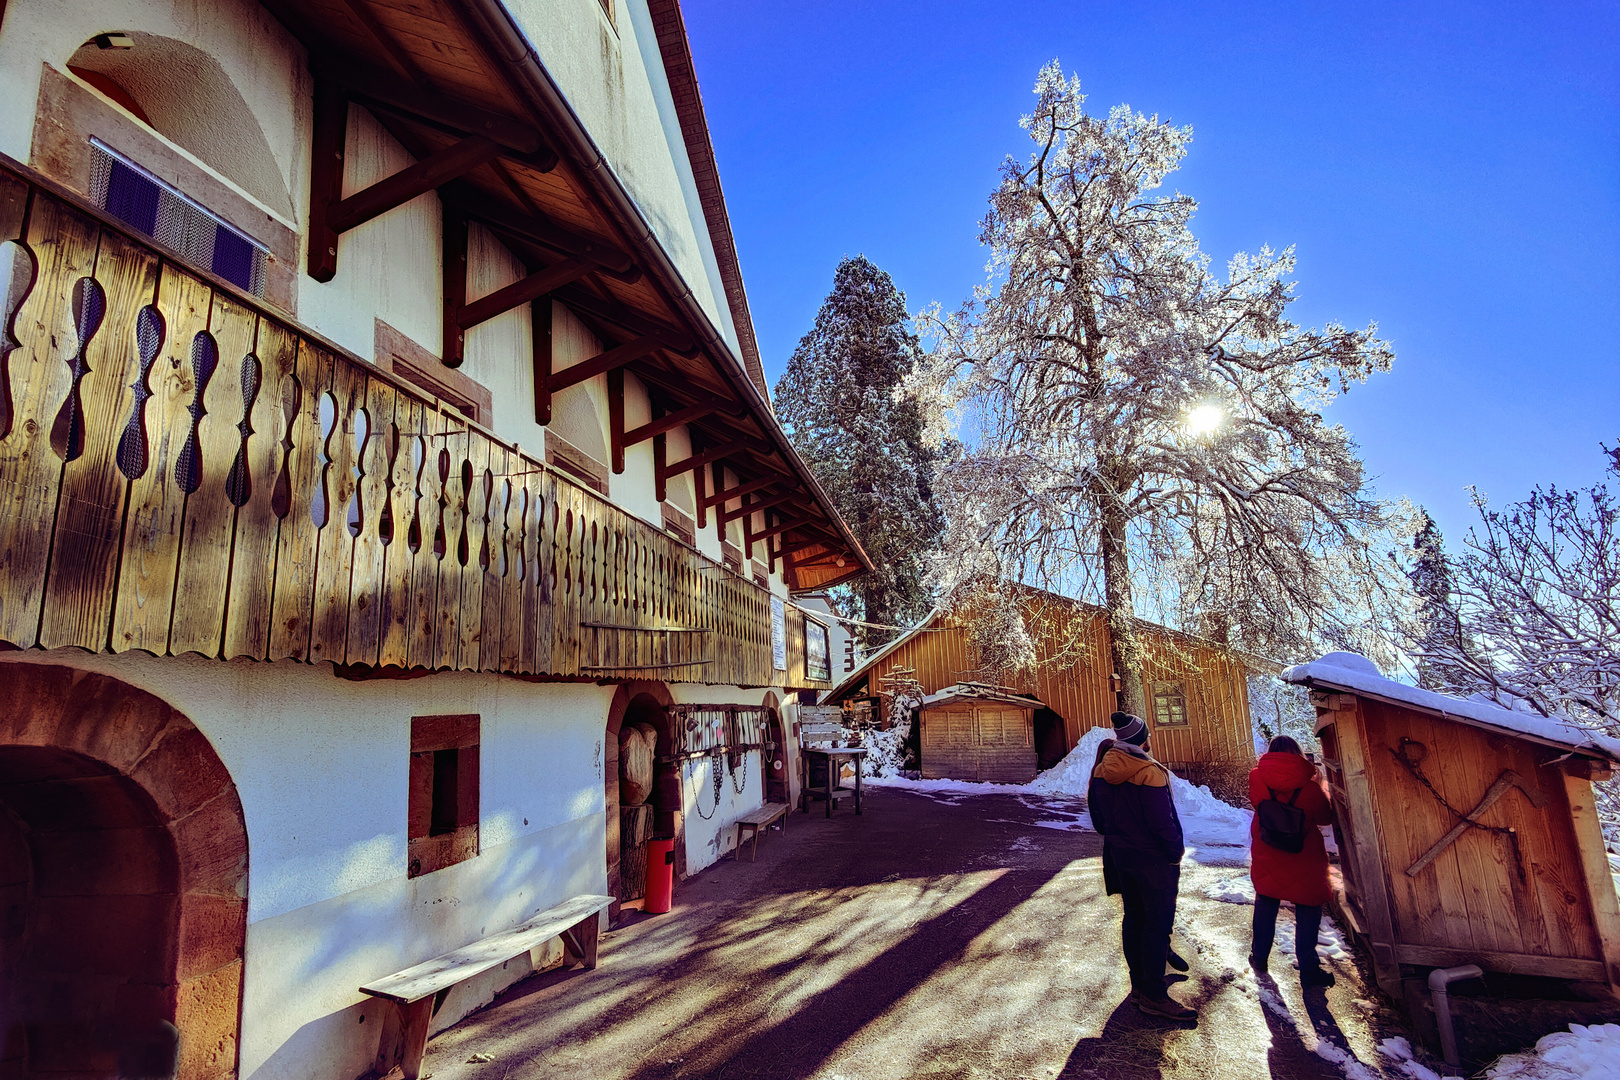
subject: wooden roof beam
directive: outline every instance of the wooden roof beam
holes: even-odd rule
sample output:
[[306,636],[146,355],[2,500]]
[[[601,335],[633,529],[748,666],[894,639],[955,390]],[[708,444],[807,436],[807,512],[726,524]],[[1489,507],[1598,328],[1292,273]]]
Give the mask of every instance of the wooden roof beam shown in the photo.
[[780,534],[816,524],[818,520],[811,517],[799,517],[786,520],[757,532],[747,529],[745,523],[745,536],[749,543],[765,540]]
[[444,194],[472,217],[495,231],[569,255],[582,255],[606,270],[621,274],[639,274],[630,255],[604,239],[576,232],[540,215],[523,215],[469,185],[455,183]]
[[710,400],[668,413],[623,434],[623,445],[630,446],[686,425],[696,420],[720,411],[741,408],[736,403],[717,400]]
[[528,125],[437,92],[429,92],[389,73],[364,64],[323,59],[313,65],[317,77],[331,80],[343,86],[351,99],[373,109],[383,109],[409,120],[419,121],[454,134],[484,136],[521,156],[528,163],[547,171],[555,167],[558,155],[545,144],[538,130]]

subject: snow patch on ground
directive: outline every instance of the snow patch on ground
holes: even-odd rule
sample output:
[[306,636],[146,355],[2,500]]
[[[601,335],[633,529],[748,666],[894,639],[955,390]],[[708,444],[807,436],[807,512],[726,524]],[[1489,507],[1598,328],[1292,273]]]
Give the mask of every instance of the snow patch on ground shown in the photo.
[[1614,1080],[1620,1076],[1620,1024],[1585,1025],[1571,1024],[1568,1031],[1551,1034],[1539,1040],[1533,1050],[1500,1058],[1485,1074],[1485,1080]]
[[[1217,799],[1206,786],[1195,786],[1172,772],[1170,786],[1191,858],[1198,863],[1216,866],[1247,866],[1252,812],[1231,806]],[[1110,728],[1091,728],[1062,762],[1023,785],[940,779],[907,779],[891,768],[884,775],[867,778],[872,785],[904,788],[934,797],[962,795],[1009,794],[1053,798],[1085,798],[1099,745],[1112,736]],[[1077,828],[1091,829],[1090,816],[1082,814],[1066,821],[1040,821],[1041,827],[1073,831]]]
[[1432,1069],[1415,1059],[1414,1052],[1408,1040],[1402,1037],[1394,1037],[1383,1040],[1378,1047],[1378,1054],[1387,1060],[1396,1073],[1412,1080],[1462,1080],[1462,1077],[1448,1076],[1443,1077]]
[[1252,881],[1247,875],[1220,878],[1205,888],[1204,895],[1209,899],[1226,903],[1245,905],[1254,905],[1256,896]]

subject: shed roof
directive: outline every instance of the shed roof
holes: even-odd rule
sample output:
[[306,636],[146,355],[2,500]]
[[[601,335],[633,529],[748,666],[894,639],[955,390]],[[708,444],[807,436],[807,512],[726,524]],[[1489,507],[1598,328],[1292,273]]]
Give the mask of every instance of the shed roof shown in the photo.
[[1031,695],[1020,694],[1011,688],[980,683],[967,682],[951,685],[923,698],[921,708],[926,709],[947,705],[966,700],[995,702],[1033,709],[1045,708],[1044,702]]
[[1620,762],[1620,741],[1565,719],[1503,707],[1493,703],[1445,695],[1397,682],[1382,675],[1371,661],[1357,653],[1335,651],[1309,663],[1289,667],[1282,673],[1283,680],[1317,689],[1344,691],[1413,709],[1470,726],[1530,740],[1589,756]]

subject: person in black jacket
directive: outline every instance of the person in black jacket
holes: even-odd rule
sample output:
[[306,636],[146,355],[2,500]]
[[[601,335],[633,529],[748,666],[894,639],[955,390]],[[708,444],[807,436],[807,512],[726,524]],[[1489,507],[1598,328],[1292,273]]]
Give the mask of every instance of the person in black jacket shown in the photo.
[[1104,838],[1103,867],[1106,892],[1123,897],[1122,946],[1130,972],[1133,1002],[1145,1013],[1181,1020],[1196,1018],[1197,1013],[1168,996],[1165,975],[1179,884],[1180,863],[1184,852],[1183,832],[1169,788],[1169,771],[1148,753],[1149,736],[1143,719],[1118,711],[1111,717],[1116,737],[1101,744],[1089,787],[1088,800],[1093,826]]

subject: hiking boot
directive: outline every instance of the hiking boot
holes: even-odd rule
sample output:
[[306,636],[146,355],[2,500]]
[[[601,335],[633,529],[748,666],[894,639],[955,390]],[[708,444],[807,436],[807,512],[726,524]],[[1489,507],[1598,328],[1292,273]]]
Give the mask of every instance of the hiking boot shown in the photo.
[[1302,987],[1333,987],[1336,983],[1336,979],[1332,972],[1320,967],[1306,967],[1300,969],[1300,980]]
[[1189,970],[1189,962],[1172,949],[1168,951],[1167,959],[1168,965],[1174,970],[1178,972],[1185,972]]
[[1248,958],[1248,963],[1255,972],[1259,974],[1266,974],[1268,971],[1268,960],[1251,954]]
[[1154,998],[1138,993],[1135,997],[1134,1005],[1143,1013],[1168,1019],[1182,1021],[1196,1019],[1198,1014],[1195,1010],[1181,1004],[1167,995],[1161,998]]

